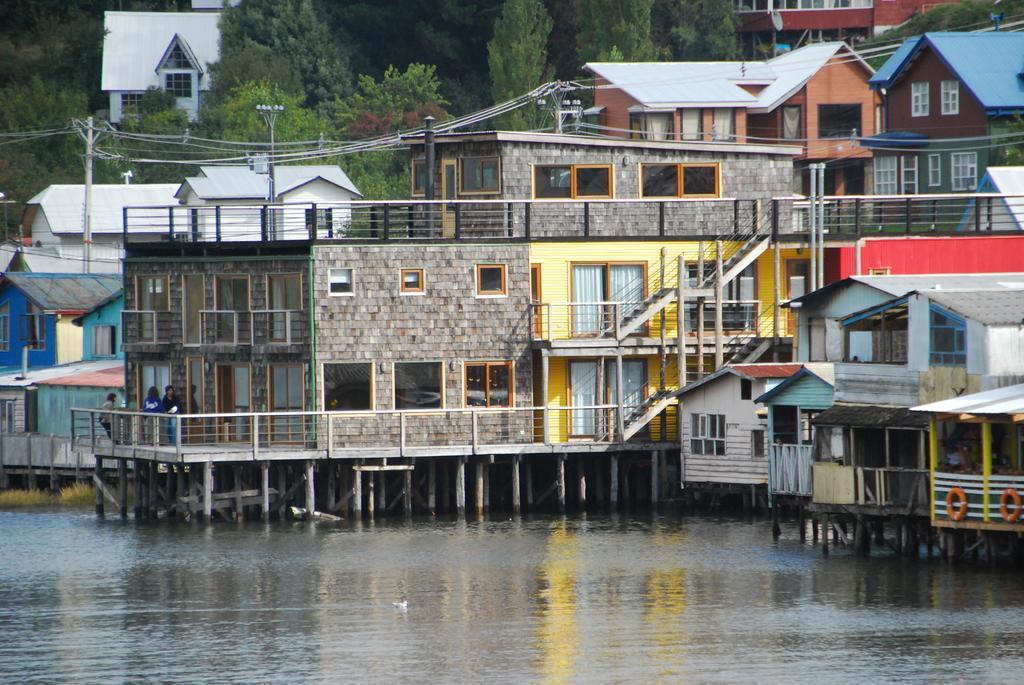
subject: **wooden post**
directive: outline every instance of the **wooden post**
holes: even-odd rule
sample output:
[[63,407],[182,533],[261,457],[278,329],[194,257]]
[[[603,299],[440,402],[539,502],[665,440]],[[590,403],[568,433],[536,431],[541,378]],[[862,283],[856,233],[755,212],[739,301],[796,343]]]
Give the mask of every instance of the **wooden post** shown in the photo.
[[566,510],[565,493],[566,495],[565,470],[565,456],[559,453],[557,464],[557,495],[559,512],[564,514]]
[[531,510],[534,502],[533,493],[533,488],[532,469],[530,460],[524,463],[524,478],[526,486],[526,506],[527,510]]
[[234,515],[236,522],[241,522],[244,517],[243,515],[242,492],[243,489],[242,474],[243,465],[240,463],[236,463],[233,468],[234,492]]
[[[616,356],[616,413],[618,441],[625,442],[625,429],[623,361],[622,351],[621,348]],[[603,385],[598,385],[598,388],[603,388]]]
[[705,371],[704,351],[705,329],[704,320],[705,314],[706,298],[700,296],[697,300],[697,309],[696,313],[697,319],[697,335],[697,379],[703,379]]
[[437,464],[440,469],[440,490],[441,490],[439,502],[438,511],[451,511],[452,501],[450,494],[452,489],[452,485],[449,476],[449,470],[446,462],[442,461]]
[[382,516],[386,516],[387,512],[386,481],[386,471],[379,471],[377,474],[377,499],[376,506],[381,512]]
[[594,503],[603,508],[605,501],[605,485],[603,471],[603,465],[600,459],[596,459],[593,464],[591,472],[594,482],[593,497]]
[[455,491],[457,515],[460,519],[465,517],[466,500],[465,479],[465,458],[460,458],[457,463],[455,481]]
[[368,472],[367,477],[369,490],[367,500],[367,511],[369,519],[373,522],[375,515],[376,501],[375,490],[375,478],[373,472]]
[[651,472],[650,493],[651,505],[656,508],[659,502],[659,451],[656,450],[651,453]]
[[127,503],[128,493],[127,470],[127,459],[118,459],[118,479],[119,501],[119,512],[122,519],[127,518]]
[[823,527],[821,536],[822,548],[822,554],[828,557],[829,551],[830,516],[827,513],[824,517]]
[[186,505],[181,499],[188,496],[187,477],[185,471],[185,464],[179,462],[175,467],[176,478],[175,499],[175,509],[176,517],[184,520],[186,512]]
[[489,513],[490,511],[490,489],[491,463],[487,461],[484,465],[483,496],[484,512]]
[[270,487],[269,478],[269,463],[266,461],[260,461],[261,485],[260,484],[261,501],[261,513],[263,521],[269,521],[270,513],[270,504],[269,491]]
[[314,460],[307,460],[306,465],[305,500],[305,504],[308,511],[310,520],[312,520],[312,516],[316,509],[315,493],[314,464]]
[[521,494],[520,485],[520,456],[517,455],[513,457],[512,468],[512,500],[513,514],[518,517],[521,512],[521,505],[520,498]]
[[409,470],[404,471],[403,492],[403,512],[406,517],[412,517],[412,471]]
[[352,469],[353,489],[353,494],[352,505],[353,517],[356,519],[361,519],[362,513],[362,472],[355,469],[354,464]]
[[428,464],[428,487],[427,502],[430,515],[436,515],[437,506],[436,501],[436,461],[432,459]]
[[95,503],[95,512],[97,516],[102,517],[104,516],[103,478],[104,478],[102,463],[102,456],[95,456],[94,475]]
[[780,517],[781,502],[775,502],[771,509],[772,525],[772,535],[773,539],[779,538],[781,534]]
[[542,429],[544,445],[548,445],[551,443],[550,436],[550,420],[548,403],[549,393],[549,359],[545,350],[541,350],[541,367],[542,372],[541,389],[541,400],[543,404],[542,419],[543,424]]
[[678,258],[677,283],[677,311],[676,315],[677,337],[677,388],[683,388],[686,384],[686,357],[685,334],[685,297],[687,284],[685,258],[682,252]]
[[150,519],[156,519],[158,508],[158,494],[157,485],[158,465],[156,461],[148,462],[147,479],[146,517]]
[[579,456],[577,459],[577,477],[578,503],[581,513],[586,511],[586,486],[585,461],[583,456]]
[[212,512],[213,476],[213,467],[212,462],[207,461],[203,463],[203,491],[202,496],[203,516],[203,520],[207,522],[211,522]]
[[484,466],[483,462],[478,460],[476,463],[475,474],[475,504],[477,516],[482,518],[484,511],[484,504],[483,500],[484,494]]
[[610,471],[609,480],[610,486],[609,499],[610,506],[613,511],[617,509],[619,494],[618,456],[614,453],[610,458]]
[[287,498],[286,494],[288,491],[287,482],[288,466],[281,462],[278,467],[278,477],[277,486],[278,496],[281,500],[280,505],[277,507],[280,512],[283,517],[283,507],[287,506]]
[[715,367],[716,371],[724,365],[724,339],[723,312],[724,282],[723,259],[722,251],[723,247],[722,241],[716,241],[715,289]]
[[334,514],[337,506],[336,502],[337,496],[337,464],[332,461],[326,461],[327,475],[327,479],[325,497],[325,508],[328,513]]
[[801,542],[806,542],[806,525],[805,510],[802,501],[798,506],[798,519],[799,533]]

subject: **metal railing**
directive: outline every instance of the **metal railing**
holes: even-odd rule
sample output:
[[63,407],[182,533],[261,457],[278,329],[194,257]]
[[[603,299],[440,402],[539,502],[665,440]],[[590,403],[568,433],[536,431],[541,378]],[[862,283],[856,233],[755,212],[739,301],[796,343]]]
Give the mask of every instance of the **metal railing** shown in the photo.
[[252,312],[253,321],[252,326],[255,344],[282,345],[289,345],[305,341],[307,337],[308,318],[304,310],[273,309],[256,311]]
[[736,7],[738,12],[762,12],[796,10],[830,10],[853,9],[869,9],[873,7],[873,0],[736,0]]
[[165,344],[170,342],[172,329],[171,320],[171,312],[164,310],[122,310],[122,337],[124,345],[145,344]]
[[123,238],[125,245],[143,241],[169,241],[201,243],[238,241],[251,242],[322,240],[343,241],[465,239],[489,238],[514,239],[584,237],[672,237],[729,235],[736,233],[738,224],[745,223],[757,201],[728,198],[668,199],[547,200],[353,201],[338,203],[291,203],[277,204],[129,207],[123,211]]
[[[73,447],[111,455],[143,452],[180,457],[184,454],[238,449],[258,457],[263,450],[317,450],[331,457],[333,451],[345,452],[344,456],[370,455],[387,449],[409,457],[425,450],[443,448],[467,454],[487,453],[503,446],[547,445],[573,443],[617,444],[619,433],[606,427],[620,424],[618,405],[576,406],[334,412],[246,412],[179,415],[75,407],[70,411]],[[109,438],[99,419],[108,416],[112,419]]]
[[210,345],[253,345],[253,313],[249,311],[217,310],[200,310],[201,324],[201,339],[203,344]]

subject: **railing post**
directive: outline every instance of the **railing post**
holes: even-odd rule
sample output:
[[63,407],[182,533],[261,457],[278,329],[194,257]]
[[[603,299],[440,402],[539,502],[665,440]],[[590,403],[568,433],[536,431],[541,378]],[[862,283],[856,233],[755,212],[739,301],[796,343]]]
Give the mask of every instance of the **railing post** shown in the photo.
[[514,207],[512,202],[508,202],[506,205],[506,215],[507,237],[511,238],[514,237],[514,216],[513,218]]
[[583,221],[584,237],[589,237],[590,229],[590,202],[584,202],[583,206],[583,210],[584,214]]
[[327,458],[331,460],[334,438],[334,431],[332,418],[330,414],[327,414],[327,443],[326,450]]
[[406,449],[406,415],[404,411],[399,414],[400,420],[400,456],[404,457]]
[[90,443],[93,453],[95,453],[96,440],[95,423],[92,419],[92,413],[89,414],[90,418]]
[[527,200],[524,204],[524,229],[525,237],[528,241],[531,236],[531,203]]
[[475,409],[471,411],[472,427],[472,452],[475,456],[478,452],[479,435],[478,430],[479,429],[478,422],[478,413]]
[[456,202],[454,205],[454,237],[457,241],[461,236],[461,204]]
[[220,242],[222,237],[221,206],[217,205],[215,208],[215,234],[217,242]]
[[552,325],[551,304],[546,302],[545,306],[546,310],[546,314],[547,340],[552,340]]
[[126,248],[128,239],[128,207],[122,207],[122,244],[124,248]]
[[268,217],[267,206],[262,204],[260,212],[260,228],[261,242],[267,242]]
[[173,425],[175,426],[175,438],[176,458],[180,463],[182,460],[182,432],[183,424],[180,415],[174,415],[172,418]]
[[740,201],[737,199],[733,201],[733,210],[734,214],[733,223],[733,232],[737,234],[739,233],[740,209]]
[[173,215],[174,207],[168,207],[168,227],[169,239],[172,240],[174,239],[174,213]]
[[857,197],[854,201],[854,231],[858,238],[861,236],[861,198]]
[[384,239],[387,240],[389,236],[390,232],[391,213],[390,211],[391,207],[389,204],[385,204],[383,208],[383,225],[384,229],[383,231]]
[[614,331],[616,340],[618,340],[622,337],[620,336],[621,330],[619,312],[619,303],[615,302],[613,305],[614,327]]
[[911,218],[912,214],[912,207],[911,203],[912,201],[911,197],[907,197],[905,201],[905,231],[907,234],[911,234],[911,226],[912,222]]
[[659,236],[665,236],[665,203],[660,201],[658,205],[659,209],[659,215],[658,222]]
[[975,231],[980,232],[981,213],[980,202],[976,201],[974,204],[975,212]]
[[309,239],[312,241],[317,239],[318,235],[318,212],[317,205],[314,201],[311,205],[311,220],[309,223],[308,229]]
[[258,414],[252,414],[252,440],[253,460],[259,460],[259,447],[260,449],[259,435],[260,423]]

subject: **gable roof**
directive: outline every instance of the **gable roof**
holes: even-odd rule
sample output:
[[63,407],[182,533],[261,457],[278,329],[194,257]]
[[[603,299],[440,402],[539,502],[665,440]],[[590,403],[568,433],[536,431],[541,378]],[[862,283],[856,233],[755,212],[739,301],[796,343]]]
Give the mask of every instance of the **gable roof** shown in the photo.
[[[977,193],[997,193],[1002,195],[1019,196],[999,198],[998,202],[1012,217],[1018,229],[1024,229],[1024,166],[989,166],[979,183],[977,189]],[[969,204],[964,213],[973,212],[973,204]]]
[[802,379],[807,378],[823,383],[830,388],[834,387],[834,366],[829,363],[816,363],[812,364],[805,364],[801,370],[787,378],[771,389],[754,399],[755,403],[763,404],[780,394]]
[[893,297],[901,297],[915,291],[933,291],[937,289],[963,290],[980,290],[987,291],[1007,289],[1012,290],[1024,288],[1024,273],[993,273],[981,274],[918,274],[875,276],[865,275],[854,275],[827,285],[790,301],[782,306],[790,306],[794,303],[811,304],[829,296],[838,290],[859,284],[870,287]]
[[[259,200],[267,196],[267,176],[256,172],[243,165],[227,166],[200,166],[200,175],[186,178],[173,195],[177,198],[181,198],[186,187],[202,200],[226,200],[230,199]],[[319,179],[362,197],[357,188],[341,168],[335,165],[280,165],[274,167],[275,191],[278,197],[309,183]]]
[[676,396],[681,396],[715,382],[725,376],[734,376],[744,379],[786,378],[796,373],[804,366],[800,362],[790,364],[750,364],[728,365],[724,366],[713,373],[686,386],[675,393]]
[[947,309],[985,325],[1000,326],[1024,325],[1024,290],[978,291],[959,291],[933,290],[919,294]]
[[92,274],[42,273],[8,272],[4,277],[3,284],[8,284],[19,289],[34,305],[47,312],[82,312],[87,311],[122,288],[122,278],[118,275]]
[[1011,32],[932,32],[906,40],[869,81],[869,86],[875,89],[890,88],[897,82],[916,57],[926,47],[930,48],[961,81],[989,115],[1010,113],[1024,108],[1024,81],[1020,78],[1024,65],[1024,34]]
[[[165,206],[173,203],[178,184],[94,184],[93,188],[91,216],[91,232],[96,233],[121,233],[123,229],[123,208],[133,206]],[[52,233],[83,234],[85,185],[81,184],[56,184],[48,187],[27,201],[25,210],[28,221],[32,219],[31,212],[43,211]]]
[[[718,105],[749,108],[753,112],[770,112],[800,89],[840,51],[845,51],[870,74],[874,71],[843,42],[828,42],[809,45],[764,61],[706,62],[640,62],[626,63],[594,62],[585,64],[585,68],[622,90],[647,109],[672,109],[679,107]],[[743,85],[766,86],[756,95],[744,90]]]
[[72,323],[77,326],[82,326],[86,317],[111,304],[123,299],[123,290],[119,289],[94,305],[90,308],[72,320]]
[[101,89],[105,91],[144,91],[149,87],[162,85],[157,71],[175,36],[180,38],[202,71],[207,71],[209,65],[219,60],[219,12],[121,12],[107,11],[104,18],[105,35],[103,45]]
[[158,71],[167,61],[176,46],[180,47],[182,51],[193,67],[197,69],[200,73],[204,73],[205,69],[185,39],[176,33],[172,38],[166,49],[154,68],[154,71]]

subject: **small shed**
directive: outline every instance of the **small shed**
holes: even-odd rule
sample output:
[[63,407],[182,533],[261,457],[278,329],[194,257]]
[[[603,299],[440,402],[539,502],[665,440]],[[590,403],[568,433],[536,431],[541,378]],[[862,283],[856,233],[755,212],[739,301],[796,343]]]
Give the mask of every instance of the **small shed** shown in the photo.
[[119,398],[119,406],[124,400],[125,380],[123,363],[110,366],[92,369],[87,367],[62,376],[37,381],[37,431],[41,434],[70,437],[70,423],[71,409],[79,407],[100,407],[106,400],[107,395],[113,391]]
[[[123,397],[124,375],[124,363],[115,360],[76,363],[33,370],[26,375],[19,371],[0,375],[0,433],[42,433],[49,430],[55,435],[69,435],[70,407],[75,406],[100,406],[104,401],[94,402],[96,396],[104,397],[109,392],[119,392]],[[55,379],[66,379],[60,386],[66,390],[48,389],[41,397],[40,389]],[[88,393],[80,388],[93,388]],[[75,404],[77,400],[88,404]],[[100,387],[106,390],[100,395]]]
[[118,291],[100,302],[87,312],[73,320],[73,324],[83,329],[83,360],[89,361],[114,358],[123,359],[121,328],[121,318],[124,302],[123,291]]

